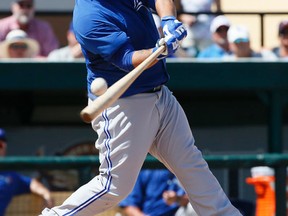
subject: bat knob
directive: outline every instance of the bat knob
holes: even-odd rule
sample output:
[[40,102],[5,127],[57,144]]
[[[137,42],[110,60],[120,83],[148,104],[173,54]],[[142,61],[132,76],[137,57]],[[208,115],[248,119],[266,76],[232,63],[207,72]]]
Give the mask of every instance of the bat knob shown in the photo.
[[80,116],[82,120],[86,123],[91,123],[91,122],[93,119],[90,114],[82,110],[80,113]]

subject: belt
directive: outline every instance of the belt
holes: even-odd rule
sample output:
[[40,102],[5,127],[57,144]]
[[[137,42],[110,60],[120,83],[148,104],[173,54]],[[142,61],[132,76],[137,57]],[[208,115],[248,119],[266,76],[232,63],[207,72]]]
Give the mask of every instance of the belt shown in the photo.
[[154,93],[160,91],[162,87],[162,85],[155,87],[147,91],[143,92],[144,93]]

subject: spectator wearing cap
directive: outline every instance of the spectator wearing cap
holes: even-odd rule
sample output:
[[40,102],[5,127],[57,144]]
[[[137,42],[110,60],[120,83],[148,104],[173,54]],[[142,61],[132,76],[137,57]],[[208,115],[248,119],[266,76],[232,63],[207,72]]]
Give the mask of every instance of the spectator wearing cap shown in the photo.
[[284,20],[280,22],[278,31],[279,45],[279,46],[272,49],[272,51],[277,57],[278,58],[283,58],[288,59],[288,20]]
[[228,39],[230,46],[230,48],[233,53],[234,57],[238,58],[249,57],[261,57],[261,55],[260,54],[253,51],[250,46],[250,38],[248,30],[245,26],[240,25],[236,25],[231,27],[230,28],[228,31]]
[[[5,216],[5,211],[14,196],[22,194],[31,193],[41,196],[44,200],[46,206],[51,207],[53,206],[53,201],[51,197],[51,193],[44,185],[34,178],[31,178],[12,171],[0,171],[0,216]],[[0,157],[6,157],[7,141],[6,134],[5,130],[0,128]]]
[[15,29],[8,33],[5,40],[2,42],[0,42],[0,58],[32,58],[36,57],[39,53],[39,45],[37,41],[28,37],[26,33],[22,30],[18,29]]
[[12,15],[4,18],[0,20],[0,41],[4,41],[6,37],[9,32],[15,29],[20,29],[26,32],[29,38],[32,38],[39,42],[40,48],[40,55],[45,57],[53,50],[59,48],[59,43],[57,38],[54,33],[52,28],[48,22],[38,19],[34,17],[35,12],[34,1],[32,0],[14,0],[11,5],[11,9]]
[[69,26],[69,28],[66,35],[68,44],[67,46],[54,50],[48,54],[48,60],[53,61],[69,61],[81,58],[82,60],[83,56],[82,51],[80,45],[76,39],[74,32],[73,25],[72,21]]
[[231,55],[227,34],[228,30],[230,26],[230,21],[223,15],[219,15],[213,19],[211,23],[210,30],[212,36],[213,44],[208,47],[199,53],[198,58],[222,58],[222,57],[227,55]]
[[228,38],[230,49],[232,53],[232,55],[224,57],[226,59],[250,58],[259,58],[269,60],[275,60],[275,55],[271,52],[270,51],[256,52],[251,48],[250,42],[250,38],[248,30],[246,26],[240,25],[234,25],[229,28],[228,33]]

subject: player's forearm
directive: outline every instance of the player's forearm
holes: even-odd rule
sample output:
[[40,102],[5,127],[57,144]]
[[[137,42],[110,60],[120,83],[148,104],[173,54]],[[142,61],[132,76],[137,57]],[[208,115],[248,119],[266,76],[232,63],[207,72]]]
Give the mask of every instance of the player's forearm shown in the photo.
[[[152,54],[152,49],[142,49],[144,50],[139,50],[134,52],[132,56],[132,63],[134,67],[136,67],[140,64]],[[152,63],[149,67],[153,66],[157,61],[156,59],[155,62]]]
[[173,0],[156,0],[155,3],[155,5],[157,13],[161,18],[165,16],[175,16],[175,18],[177,14],[176,12],[176,8]]
[[[175,16],[176,18],[176,8],[173,0],[155,0],[155,8],[156,6],[157,13],[160,17],[169,16]],[[135,51],[132,56],[132,63],[134,67],[136,67],[151,55],[153,51],[153,47],[152,49],[147,49]],[[156,62],[157,64],[157,60],[156,60],[148,67],[152,67]]]
[[31,192],[40,196],[45,200],[47,207],[51,207],[53,206],[53,202],[50,191],[41,183],[37,180],[36,179],[32,179],[30,186],[30,188]]

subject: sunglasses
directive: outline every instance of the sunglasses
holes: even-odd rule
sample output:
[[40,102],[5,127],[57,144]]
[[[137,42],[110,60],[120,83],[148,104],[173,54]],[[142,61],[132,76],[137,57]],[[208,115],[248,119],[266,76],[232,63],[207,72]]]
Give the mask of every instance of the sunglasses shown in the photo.
[[223,32],[227,32],[229,28],[228,26],[219,26],[221,27],[217,28],[216,32],[219,33]]
[[288,35],[288,29],[285,29],[281,31],[280,34],[281,35]]
[[22,44],[21,44],[17,43],[19,44],[15,43],[13,45],[12,43],[9,47],[10,49],[19,50],[24,50],[28,48],[28,45],[24,43]]
[[25,8],[30,9],[33,7],[33,4],[28,2],[23,1],[19,1],[18,4],[21,8]]

